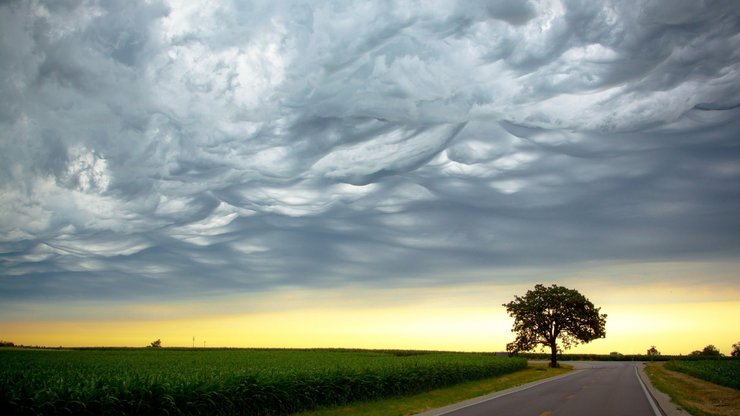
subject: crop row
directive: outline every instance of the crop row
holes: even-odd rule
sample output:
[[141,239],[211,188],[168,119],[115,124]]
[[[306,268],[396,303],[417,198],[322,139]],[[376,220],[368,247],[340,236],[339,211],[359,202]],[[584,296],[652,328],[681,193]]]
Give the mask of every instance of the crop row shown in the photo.
[[740,359],[722,360],[714,360],[688,361],[671,361],[666,364],[666,368],[676,371],[679,371],[704,380],[717,384],[738,389],[740,389]]
[[411,394],[464,381],[505,374],[526,367],[526,361],[482,354],[438,353],[401,355],[389,352],[359,351],[307,351],[285,350],[262,351],[250,350],[215,351],[130,350],[121,351],[21,351],[0,351],[0,414],[191,415],[282,415],[322,406],[343,404],[355,401]]

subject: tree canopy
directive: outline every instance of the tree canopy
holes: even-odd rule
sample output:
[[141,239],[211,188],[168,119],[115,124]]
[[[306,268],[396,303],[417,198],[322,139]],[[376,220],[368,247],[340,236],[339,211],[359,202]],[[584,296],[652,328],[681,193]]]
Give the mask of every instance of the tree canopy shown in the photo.
[[511,302],[504,304],[509,315],[515,319],[512,332],[516,333],[516,339],[507,345],[507,351],[512,353],[531,350],[538,346],[551,348],[551,361],[550,366],[557,367],[558,341],[564,350],[581,343],[586,343],[596,339],[605,337],[605,330],[606,314],[600,314],[600,308],[595,307],[588,299],[576,290],[554,285],[547,287],[538,283],[533,290],[528,290],[523,297],[518,296]]
[[696,350],[691,353],[690,356],[697,357],[708,357],[717,358],[722,356],[721,352],[713,345],[711,344],[706,346],[703,350]]

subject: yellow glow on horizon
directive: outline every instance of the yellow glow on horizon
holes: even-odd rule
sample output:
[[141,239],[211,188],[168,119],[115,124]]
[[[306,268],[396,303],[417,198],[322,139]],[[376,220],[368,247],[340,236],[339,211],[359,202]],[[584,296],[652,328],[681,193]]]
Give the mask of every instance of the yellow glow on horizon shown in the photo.
[[[164,346],[181,347],[195,346],[229,347],[320,348],[324,347],[421,349],[469,351],[503,351],[514,335],[510,332],[512,321],[501,305],[532,288],[533,283],[524,282],[501,284],[484,283],[429,287],[391,288],[345,287],[334,289],[297,289],[209,299],[171,301],[134,304],[109,302],[18,304],[0,316],[0,338],[17,344],[48,346],[145,346],[155,339],[161,339]],[[615,351],[625,354],[643,353],[653,344],[664,354],[687,354],[711,343],[727,355],[732,344],[740,340],[740,327],[734,317],[740,316],[740,285],[728,284],[740,268],[740,262],[725,263],[667,263],[625,264],[581,269],[575,272],[553,271],[553,281],[542,281],[577,289],[607,314],[607,337],[570,349],[575,353],[607,353]],[[542,271],[523,271],[522,276]]]
[[144,346],[156,339],[162,339],[164,347],[188,347],[192,345],[192,336],[196,337],[195,345],[202,347],[205,340],[208,347],[263,347],[318,348],[326,347],[473,350],[487,344],[486,350],[500,350],[503,340],[497,341],[495,335],[509,332],[510,323],[504,315],[496,319],[491,312],[477,309],[463,310],[434,310],[419,308],[394,308],[379,310],[343,310],[321,309],[229,315],[199,319],[156,321],[113,321],[0,323],[0,331],[20,344],[54,346]]
[[[156,339],[161,339],[165,347],[190,347],[195,336],[195,346],[221,347],[352,348],[384,348],[474,351],[502,351],[513,336],[510,332],[512,320],[498,307],[474,306],[441,308],[417,306],[406,307],[349,309],[317,308],[217,316],[200,319],[137,321],[81,321],[0,322],[0,332],[17,344],[53,346],[144,346]],[[653,344],[664,354],[686,354],[712,343],[725,354],[740,335],[733,317],[740,315],[740,302],[639,305],[603,305],[603,311],[608,313],[606,338],[574,348],[569,352],[606,353],[616,351],[626,354],[642,353]]]
[[735,302],[717,302],[662,304],[622,305],[608,305],[602,309],[608,314],[606,338],[575,348],[573,352],[596,353],[604,353],[615,351],[625,354],[643,353],[654,344],[660,352],[666,354],[687,354],[695,350],[700,350],[708,344],[714,344],[722,353],[729,354],[731,345],[740,340],[740,328],[735,317],[740,315],[740,301]]

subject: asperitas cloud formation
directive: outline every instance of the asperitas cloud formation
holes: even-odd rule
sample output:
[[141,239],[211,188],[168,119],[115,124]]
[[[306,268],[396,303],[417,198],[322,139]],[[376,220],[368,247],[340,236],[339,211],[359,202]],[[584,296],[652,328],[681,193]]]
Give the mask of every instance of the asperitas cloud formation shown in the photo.
[[496,268],[543,267],[593,262],[737,259],[740,247],[740,10],[735,1],[412,1],[136,1],[31,1],[0,2],[0,259],[0,299],[38,300],[54,296],[64,299],[133,298],[262,291],[290,287],[438,284],[487,278]]

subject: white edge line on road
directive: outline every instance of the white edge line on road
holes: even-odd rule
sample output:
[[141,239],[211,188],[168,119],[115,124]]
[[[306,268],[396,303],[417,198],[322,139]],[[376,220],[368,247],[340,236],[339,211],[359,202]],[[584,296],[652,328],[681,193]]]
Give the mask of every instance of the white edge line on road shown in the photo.
[[[639,375],[638,369],[636,365],[635,367],[635,373],[638,380],[646,397],[652,408],[655,415],[656,416],[662,416],[662,414],[657,406],[655,402],[649,393],[644,383]],[[642,364],[637,364],[640,365]]]
[[535,387],[545,383],[567,377],[581,372],[581,370],[573,370],[571,372],[536,382],[534,382],[522,388],[518,388],[516,387],[509,389],[511,391],[500,392],[499,394],[493,393],[490,398],[485,396],[477,398],[480,400],[462,406],[453,408],[439,413],[432,413],[436,416],[443,416],[462,409],[470,407],[492,400]]

